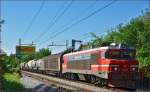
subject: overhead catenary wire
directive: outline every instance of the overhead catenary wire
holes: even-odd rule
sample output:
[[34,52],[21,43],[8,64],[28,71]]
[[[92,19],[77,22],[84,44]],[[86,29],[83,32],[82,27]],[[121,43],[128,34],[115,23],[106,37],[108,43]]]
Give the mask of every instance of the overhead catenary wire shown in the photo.
[[29,30],[30,30],[34,23],[41,11],[44,6],[45,2],[47,1],[45,0],[43,0],[41,3],[40,7],[39,8],[35,14],[34,14],[32,19],[31,20],[29,24],[25,30],[20,38],[24,38],[27,34]]
[[57,20],[58,19],[56,19],[61,11],[64,7],[66,3],[67,2],[63,3],[62,7],[60,7],[57,11],[55,15],[52,19],[52,21],[50,18],[50,20],[47,27],[44,29],[45,30],[41,32],[34,41],[35,43],[39,38],[40,40],[41,36],[42,36],[47,33],[44,32],[46,31],[46,32],[50,30],[47,30],[51,28],[49,27],[51,27],[55,24],[53,22]]
[[[72,20],[71,19],[71,23],[70,21],[61,27],[60,29],[64,28],[78,19],[80,15],[81,16],[84,15],[87,11],[92,9],[96,3],[96,2],[100,0],[93,0],[94,2],[89,5],[82,13],[83,14],[78,15],[77,17]],[[35,42],[39,41],[41,37],[39,37],[44,35],[39,35],[34,42]],[[56,32],[60,30],[56,30],[50,34],[53,34],[58,33]]]
[[[78,18],[79,20],[79,17],[83,16],[85,13],[91,10],[95,10],[93,8],[97,2],[98,1],[100,0],[93,0],[93,2],[89,5],[87,5],[89,6],[85,8],[80,15],[77,16],[70,21],[63,25],[61,28],[64,28],[69,25],[69,24],[75,22]],[[55,30],[55,31],[50,34],[53,34],[57,33],[57,31],[59,30]],[[87,33],[85,34],[83,35],[85,35],[89,34]],[[59,28],[58,27],[58,29],[59,29]],[[38,38],[38,40],[39,40],[39,39]]]
[[[83,10],[82,14],[80,16],[84,15],[86,12],[92,9],[93,6],[94,8],[94,4],[95,5],[97,1],[100,1],[98,0],[93,0],[94,2],[89,5],[85,10]],[[64,28],[78,19],[79,19],[79,16],[78,16],[74,18],[71,22],[67,23],[60,28],[60,29]],[[57,30],[53,32],[50,34],[54,34],[58,32],[60,30]],[[39,37],[42,36],[41,34]],[[39,40],[38,36],[37,39]]]
[[[63,9],[64,6],[64,4],[63,7],[62,7],[58,11],[55,16],[54,16],[53,21],[50,22],[49,25],[43,30],[42,33],[34,40],[35,43],[37,40],[41,39],[46,33],[49,32],[50,29],[58,22],[65,13],[71,6],[72,5],[74,0],[71,0],[71,2],[65,7],[65,9],[61,12],[62,9]],[[61,13],[60,12],[61,12]],[[59,14],[60,13],[60,14]]]
[[[82,41],[86,39],[90,39],[89,38],[91,39],[93,36],[90,34],[94,32],[86,32],[88,33],[83,33],[85,34],[75,36],[74,39],[77,39]],[[103,36],[108,32],[100,32],[96,33],[93,34],[96,34],[97,37],[102,36]]]
[[[81,38],[78,40],[84,40],[89,38],[93,36],[89,34],[91,33],[78,37]],[[106,34],[108,32],[98,32],[100,33],[95,33],[97,37],[101,36]]]
[[[92,32],[86,32],[88,33],[83,33],[85,34],[75,36],[74,38],[78,38],[79,40],[83,40],[84,38],[91,37],[90,33],[94,33]],[[98,34],[97,32],[96,34]]]
[[39,45],[43,44],[51,39],[55,38],[56,37],[64,32],[69,30],[70,29],[74,26],[75,26],[89,18],[98,13],[106,8],[110,6],[118,0],[114,0],[112,1],[103,7],[100,8],[91,13],[85,17],[79,20],[67,27],[62,30],[61,30],[54,35],[50,37],[44,41],[38,44],[41,44]]

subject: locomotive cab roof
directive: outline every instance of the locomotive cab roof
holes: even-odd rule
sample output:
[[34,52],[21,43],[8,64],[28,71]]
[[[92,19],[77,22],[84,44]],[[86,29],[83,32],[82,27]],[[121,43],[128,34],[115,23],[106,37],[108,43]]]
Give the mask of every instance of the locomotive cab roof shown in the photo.
[[74,52],[69,53],[64,55],[64,56],[76,54],[89,52],[101,50],[114,50],[112,49],[119,50],[129,50],[134,51],[136,49],[128,47],[122,44],[110,44],[109,46],[105,46],[97,48],[96,48],[85,50]]

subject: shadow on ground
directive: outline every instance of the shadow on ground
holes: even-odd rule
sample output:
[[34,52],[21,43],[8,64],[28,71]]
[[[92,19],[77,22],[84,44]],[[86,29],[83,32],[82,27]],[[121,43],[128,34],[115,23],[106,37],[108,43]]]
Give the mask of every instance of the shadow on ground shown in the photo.
[[13,81],[11,81],[3,80],[3,84],[2,82],[3,85],[2,85],[5,92],[27,92],[27,90],[26,87],[25,89],[23,85],[17,82]]
[[17,75],[18,74],[14,74],[10,72],[5,73],[1,74],[0,79],[1,84],[0,82],[1,86],[0,87],[1,91],[0,92],[28,92],[26,88],[24,88],[24,86],[20,83],[19,78]]
[[40,84],[35,87],[29,90],[31,91],[28,92],[61,92],[58,88],[51,86],[49,86],[44,84]]

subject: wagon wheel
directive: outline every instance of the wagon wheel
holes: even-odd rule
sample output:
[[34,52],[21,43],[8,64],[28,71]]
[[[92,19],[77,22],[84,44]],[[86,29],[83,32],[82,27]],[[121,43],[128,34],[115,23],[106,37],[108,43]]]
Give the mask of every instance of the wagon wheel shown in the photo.
[[91,74],[91,83],[93,83],[93,85],[96,81],[96,76],[92,76]]
[[107,85],[107,83],[105,79],[99,79],[99,81],[98,79],[96,83],[95,81],[95,85],[98,86],[103,87]]

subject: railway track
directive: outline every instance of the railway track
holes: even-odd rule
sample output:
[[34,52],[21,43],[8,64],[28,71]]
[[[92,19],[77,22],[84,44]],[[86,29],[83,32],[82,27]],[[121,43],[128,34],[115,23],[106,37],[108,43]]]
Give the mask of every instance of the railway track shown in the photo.
[[[25,71],[21,71],[21,73],[25,75],[41,81],[45,83],[46,84],[54,85],[55,86],[61,90],[63,90],[65,92],[131,92],[131,91],[131,90],[122,89],[112,88],[105,88],[97,87],[88,83],[86,83],[78,81],[74,81],[61,78],[50,76],[36,73]],[[133,92],[134,92],[136,91],[132,91]]]
[[68,91],[66,92],[117,92],[109,89],[104,88],[96,87],[92,85],[90,85],[87,83],[78,82],[64,79],[60,78],[58,78],[54,77],[41,74],[34,73],[25,71],[21,71],[21,73],[25,75],[36,79],[42,81],[47,84],[53,85],[59,88],[59,89],[66,90]]

